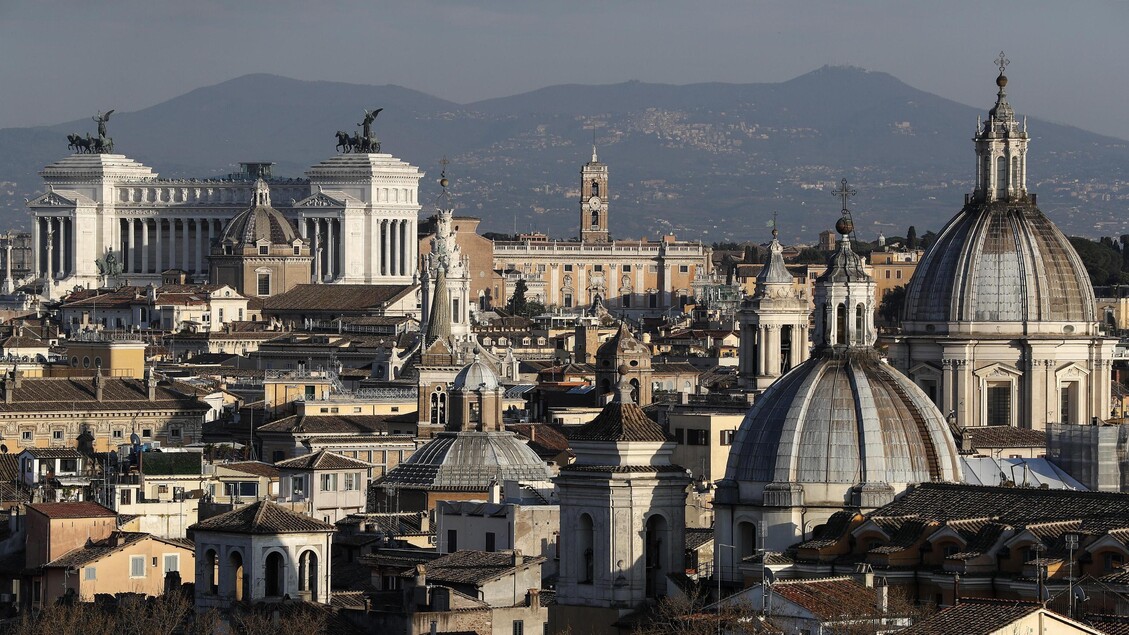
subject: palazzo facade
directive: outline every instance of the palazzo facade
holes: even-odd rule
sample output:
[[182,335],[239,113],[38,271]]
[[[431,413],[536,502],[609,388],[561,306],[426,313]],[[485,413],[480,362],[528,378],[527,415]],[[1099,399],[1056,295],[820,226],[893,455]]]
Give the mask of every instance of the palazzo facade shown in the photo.
[[269,163],[244,163],[242,173],[215,179],[162,179],[151,168],[120,154],[74,154],[42,169],[45,191],[27,203],[34,217],[33,232],[34,273],[48,281],[48,295],[57,295],[76,286],[92,287],[117,283],[160,285],[162,271],[181,268],[196,282],[207,281],[210,249],[220,237],[226,224],[252,202],[255,181],[261,177],[269,185],[275,206],[309,244],[313,262],[311,282],[365,284],[411,284],[418,259],[417,225],[419,169],[388,154],[339,154],[308,169],[305,178],[273,179]]

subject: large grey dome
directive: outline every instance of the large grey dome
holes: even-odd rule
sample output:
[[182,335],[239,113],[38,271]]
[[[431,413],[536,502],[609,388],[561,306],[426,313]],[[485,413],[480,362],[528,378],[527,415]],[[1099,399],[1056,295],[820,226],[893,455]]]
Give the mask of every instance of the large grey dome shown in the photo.
[[959,480],[959,461],[957,449],[944,418],[927,396],[905,376],[877,358],[877,352],[858,349],[843,353],[826,350],[786,374],[758,398],[740,426],[729,455],[726,479],[739,482],[860,485],[870,483],[882,483],[896,486],[919,482]]
[[483,491],[492,480],[500,483],[505,480],[547,481],[553,478],[549,467],[526,443],[510,431],[471,432],[473,431],[440,433],[380,479],[378,485],[392,485],[409,488],[422,489]]
[[462,369],[456,376],[452,385],[452,390],[497,390],[500,386],[500,380],[496,372],[485,362],[480,359],[477,351],[473,361]]
[[[1017,201],[969,203],[950,221],[927,251],[908,288],[903,318],[906,333],[951,330],[945,322],[1005,322],[1020,323],[1016,330],[1030,332],[1029,322],[1078,323],[1067,332],[1084,329],[1096,319],[1094,292],[1081,260],[1067,239],[1029,198]],[[1065,325],[1057,325],[1054,331],[1061,332]]]

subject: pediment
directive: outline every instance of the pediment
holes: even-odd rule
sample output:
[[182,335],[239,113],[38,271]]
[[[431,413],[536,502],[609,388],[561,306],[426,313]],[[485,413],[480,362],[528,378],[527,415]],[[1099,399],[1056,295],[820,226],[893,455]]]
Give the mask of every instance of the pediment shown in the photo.
[[318,192],[308,197],[295,202],[293,207],[322,208],[345,208],[350,199],[357,200],[341,192],[334,192],[323,190],[319,190]]
[[1090,374],[1090,370],[1075,362],[1076,363],[1070,363],[1057,370],[1055,374],[1056,380],[1060,381],[1070,379],[1080,378],[1088,376]]
[[995,363],[976,370],[973,374],[978,377],[984,379],[993,378],[1005,378],[1009,379],[1021,377],[1023,373],[1017,368],[1000,363]]
[[30,207],[76,207],[82,205],[95,205],[94,201],[77,192],[66,190],[57,190],[51,189],[31,200],[26,204]]

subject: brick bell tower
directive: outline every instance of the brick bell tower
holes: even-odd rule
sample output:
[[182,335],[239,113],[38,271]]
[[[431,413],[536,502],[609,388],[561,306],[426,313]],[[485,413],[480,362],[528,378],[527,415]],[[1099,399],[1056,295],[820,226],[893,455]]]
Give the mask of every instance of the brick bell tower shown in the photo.
[[595,144],[593,144],[592,159],[581,168],[580,227],[580,240],[584,243],[605,243],[609,241],[608,230],[608,202],[610,198],[608,192],[608,166],[598,161]]

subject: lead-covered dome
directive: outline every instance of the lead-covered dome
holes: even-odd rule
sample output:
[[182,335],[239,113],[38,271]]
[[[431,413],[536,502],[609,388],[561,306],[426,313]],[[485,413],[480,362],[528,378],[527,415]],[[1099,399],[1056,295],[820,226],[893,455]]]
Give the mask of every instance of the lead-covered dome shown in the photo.
[[[908,287],[903,319],[906,332],[956,330],[945,323],[954,322],[1070,323],[1051,326],[1053,332],[1083,332],[1095,321],[1095,301],[1093,289],[1081,260],[1065,236],[1036,206],[1031,199],[1013,202],[969,203],[947,225],[926,252]],[[1025,332],[1035,331],[1029,324],[1016,327]]]
[[264,240],[276,245],[293,245],[298,238],[297,234],[287,219],[278,211],[271,206],[268,185],[260,178],[255,185],[254,199],[251,206],[236,216],[227,224],[220,239],[222,244],[233,246],[253,246]]
[[452,390],[496,390],[502,385],[496,372],[485,362],[480,359],[479,353],[476,349],[474,360],[457,374],[452,385]]
[[440,433],[380,479],[377,485],[429,490],[444,490],[461,489],[483,491],[492,480],[500,483],[506,480],[545,481],[553,477],[549,467],[526,443],[510,431],[463,431]]
[[[726,479],[742,483],[775,483],[831,485],[830,495],[844,498],[852,485],[883,483],[899,491],[907,484],[932,481],[958,481],[960,476],[958,451],[944,418],[927,396],[909,379],[879,359],[876,351],[857,348],[844,352],[823,351],[774,383],[755,403],[740,426],[730,451]],[[820,495],[818,488],[806,492],[809,502]]]

